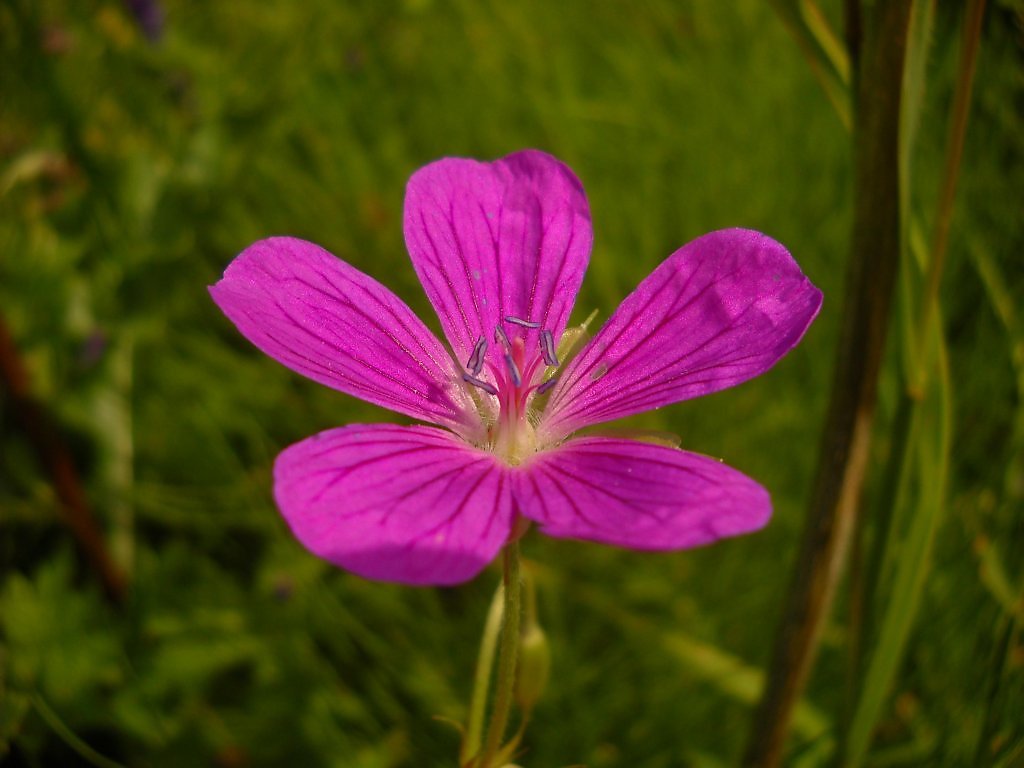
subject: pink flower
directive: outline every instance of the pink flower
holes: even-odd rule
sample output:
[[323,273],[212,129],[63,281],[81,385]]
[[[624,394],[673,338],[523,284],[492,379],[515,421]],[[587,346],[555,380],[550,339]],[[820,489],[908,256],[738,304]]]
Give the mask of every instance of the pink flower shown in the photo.
[[403,230],[414,267],[436,311],[451,350],[389,289],[313,244],[284,236],[256,242],[237,257],[210,291],[216,303],[250,341],[276,360],[315,381],[435,426],[351,425],[320,433],[286,449],[274,463],[274,498],[295,535],[313,553],[367,578],[415,584],[447,585],[469,580],[496,556],[521,519],[533,521],[549,536],[590,540],[640,550],[670,550],[692,547],[761,528],[771,515],[769,495],[759,484],[714,459],[669,447],[626,439],[576,434],[583,428],[731,387],[767,370],[798,342],[819,310],[822,296],[780,244],[755,231],[732,229],[707,234],[676,251],[630,294],[596,335],[569,361],[560,361],[558,348],[586,268],[593,237],[584,190],[569,168],[545,153],[525,150],[492,163],[447,158],[424,167],[409,179]]

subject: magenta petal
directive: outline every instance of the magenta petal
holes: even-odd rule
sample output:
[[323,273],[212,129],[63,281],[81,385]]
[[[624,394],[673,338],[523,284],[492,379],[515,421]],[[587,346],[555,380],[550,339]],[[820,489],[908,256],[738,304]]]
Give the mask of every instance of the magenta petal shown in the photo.
[[772,512],[768,492],[748,477],[714,459],[668,447],[620,439],[585,437],[568,441],[557,448],[539,454],[516,475],[515,495],[522,515],[540,524],[541,532],[552,537],[589,540],[639,550],[676,550],[703,545],[722,538],[750,532],[765,526]]
[[477,419],[449,353],[411,310],[384,286],[313,244],[295,238],[279,237],[256,242],[233,260],[218,283],[209,289],[215,302],[252,343],[279,362],[316,381],[362,399],[418,419],[452,427],[464,434],[470,434]]
[[507,469],[499,465],[492,455],[468,446],[446,431],[423,426],[354,425],[323,432],[292,446],[278,456],[274,470],[276,502],[298,540],[314,554],[366,578],[417,585],[450,585],[470,580],[494,558],[509,536],[512,516],[511,487]]
[[[492,340],[495,326],[507,315],[534,322],[553,332],[556,342],[564,330],[587,265],[592,239],[589,211],[583,189],[569,168],[544,152],[522,151],[489,164],[467,159],[445,159],[426,166],[414,174],[407,185],[404,220],[405,237],[412,261],[457,356],[465,363],[479,336]],[[538,330],[507,326],[534,346]],[[501,352],[492,344],[491,358]]]
[[731,229],[707,234],[676,251],[629,295],[583,351],[570,363],[553,392],[541,428],[547,439],[555,439],[581,427],[630,415],[734,386],[767,370],[796,345],[821,307],[822,294],[804,275],[784,247],[763,234],[749,230]]

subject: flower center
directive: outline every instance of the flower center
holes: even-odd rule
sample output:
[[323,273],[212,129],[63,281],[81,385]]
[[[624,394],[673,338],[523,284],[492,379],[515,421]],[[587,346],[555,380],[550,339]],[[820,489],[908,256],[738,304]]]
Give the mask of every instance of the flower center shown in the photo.
[[[488,341],[484,335],[479,337],[467,362],[463,380],[488,396],[478,398],[482,416],[487,424],[487,448],[512,465],[517,465],[537,450],[535,398],[548,392],[557,380],[550,373],[559,363],[552,332],[531,321],[512,316],[504,316],[504,323],[515,327],[512,339],[500,322],[494,329],[494,340],[500,355],[487,357]],[[528,348],[526,338],[537,329],[536,348]]]

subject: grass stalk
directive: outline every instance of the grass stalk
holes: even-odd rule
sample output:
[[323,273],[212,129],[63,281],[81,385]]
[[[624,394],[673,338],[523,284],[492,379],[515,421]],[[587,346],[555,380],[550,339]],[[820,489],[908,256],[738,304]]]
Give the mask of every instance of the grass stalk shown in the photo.
[[[969,0],[964,23],[959,68],[951,113],[942,183],[937,207],[923,301],[917,327],[923,334],[930,325],[937,306],[939,290],[944,269],[956,189],[962,158],[981,34],[981,25],[984,14],[985,0]],[[920,386],[920,378],[927,374],[922,365],[915,373],[910,385],[915,388]]]
[[838,357],[805,531],[772,656],[767,684],[754,718],[754,724],[744,757],[745,766],[779,766],[794,707],[807,681],[846,556],[864,482],[877,396],[877,388],[900,252],[899,127],[904,59],[911,6],[910,0],[876,4],[865,24],[862,55],[855,85],[854,146],[854,225],[843,306]]
[[[943,342],[937,320],[938,292],[945,259],[956,184],[962,155],[985,0],[971,0],[967,9],[956,90],[951,113],[944,172],[918,318],[907,339],[921,348],[902,357],[909,367],[902,373],[903,384],[892,429],[893,450],[883,477],[876,529],[868,560],[862,601],[865,609],[865,622],[852,628],[855,665],[856,702],[845,741],[845,765],[861,765],[870,744],[870,738],[899,665],[930,566],[930,546],[944,507],[943,489],[949,465],[948,380],[945,369]],[[883,606],[877,598],[883,572],[890,563],[894,565],[889,598]],[[936,400],[939,410],[930,429],[921,428],[922,408],[926,400]],[[917,490],[914,504],[906,509],[905,492],[912,483]],[[935,369],[941,373],[938,382],[929,383]],[[895,525],[898,516],[908,517],[903,526]],[[900,550],[898,561],[892,552]]]

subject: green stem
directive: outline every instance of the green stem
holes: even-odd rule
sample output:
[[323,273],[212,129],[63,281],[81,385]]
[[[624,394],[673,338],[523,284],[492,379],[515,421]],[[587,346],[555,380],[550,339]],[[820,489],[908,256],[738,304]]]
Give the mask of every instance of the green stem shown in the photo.
[[859,652],[856,659],[858,674],[863,671],[864,657],[874,633],[873,619],[877,608],[878,585],[884,565],[887,561],[886,553],[892,540],[893,514],[900,489],[910,461],[911,433],[920,401],[903,392],[900,396],[890,432],[891,438],[890,456],[882,474],[877,506],[878,514],[866,556],[862,601],[865,614],[860,636],[855,643]]
[[483,735],[483,727],[491,674],[503,615],[503,603],[504,587],[499,583],[487,615],[476,668],[468,721],[460,755],[460,764],[465,765],[480,751]]
[[122,764],[108,758],[98,752],[90,746],[69,728],[39,694],[32,694],[31,701],[36,710],[49,727],[77,754],[86,762],[98,768],[126,768]]
[[[895,514],[911,460],[911,453],[917,441],[912,434],[935,361],[924,350],[918,350],[902,373],[899,399],[891,430],[892,453],[883,473],[872,540],[868,553],[860,595],[853,596],[863,609],[862,622],[851,627],[853,697],[858,703],[864,694],[864,676],[869,663],[869,651],[875,642],[875,620],[880,609],[877,597],[882,573],[892,558],[890,550],[897,545],[892,532]],[[958,173],[961,162],[985,0],[971,0],[967,9],[956,90],[951,114],[945,165],[919,315],[911,332],[919,345],[926,345],[932,331],[945,257]],[[851,716],[857,705],[850,706]]]
[[1011,674],[1011,656],[1014,645],[1013,641],[1019,629],[1017,616],[1003,616],[1000,622],[1001,625],[996,632],[998,636],[993,651],[989,671],[985,711],[982,722],[982,726],[976,746],[974,761],[975,766],[992,765],[994,756],[992,747],[999,723],[999,701],[1004,687]]
[[863,26],[863,37],[855,71],[854,170],[854,223],[836,365],[831,396],[804,535],[775,643],[766,681],[742,764],[767,768],[781,764],[793,710],[801,696],[820,644],[821,635],[845,562],[866,475],[878,385],[900,252],[899,187],[898,169],[899,123],[905,51],[911,6],[910,0],[875,3]]
[[[978,51],[980,44],[982,19],[984,14],[985,0],[971,0],[968,5],[963,32],[960,64],[951,113],[943,179],[937,209],[923,303],[916,327],[919,343],[923,343],[933,318],[943,272],[958,176],[962,158]],[[922,378],[926,375],[925,366],[919,365],[918,370],[911,373],[910,386],[916,389],[923,386]]]
[[504,618],[500,640],[498,673],[494,705],[484,748],[479,759],[475,762],[475,768],[492,768],[492,762],[501,745],[509,719],[514,687],[520,634],[521,590],[519,549],[517,540],[507,544],[503,552]]

